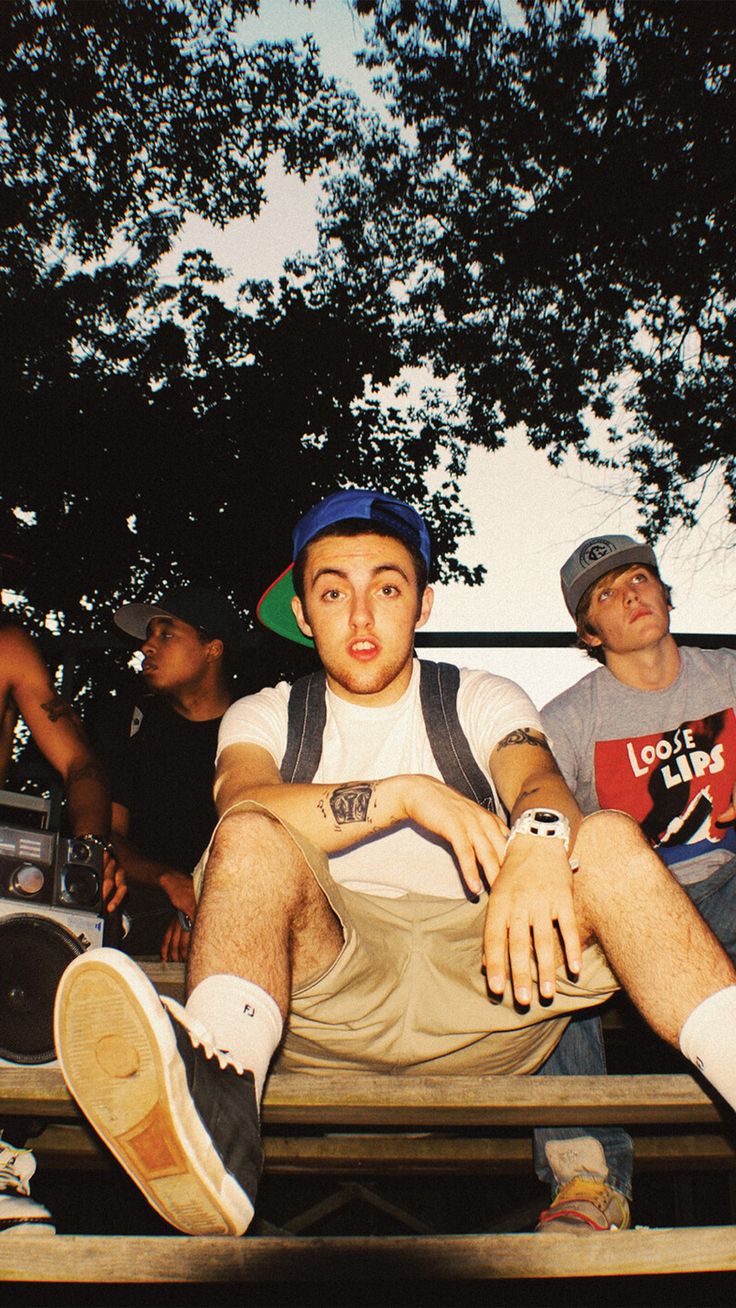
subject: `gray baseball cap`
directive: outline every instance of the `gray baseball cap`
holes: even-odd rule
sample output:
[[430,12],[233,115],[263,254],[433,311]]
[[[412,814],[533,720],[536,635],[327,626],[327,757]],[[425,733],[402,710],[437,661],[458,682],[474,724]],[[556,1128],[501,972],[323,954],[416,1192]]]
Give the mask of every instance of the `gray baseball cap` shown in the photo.
[[602,535],[587,539],[575,550],[562,566],[560,573],[563,596],[570,613],[575,620],[580,601],[588,587],[598,579],[616,568],[629,566],[640,563],[658,572],[656,557],[651,547],[643,541],[624,535]]

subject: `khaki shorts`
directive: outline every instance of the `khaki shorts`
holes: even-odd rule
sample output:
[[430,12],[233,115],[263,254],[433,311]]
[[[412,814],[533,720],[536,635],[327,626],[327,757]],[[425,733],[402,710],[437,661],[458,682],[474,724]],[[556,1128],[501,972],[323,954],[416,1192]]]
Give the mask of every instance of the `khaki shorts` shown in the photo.
[[[397,899],[360,893],[338,885],[330,874],[327,856],[287,823],[280,823],[298,846],[342,926],[345,944],[330,969],[293,993],[291,1009],[278,1064],[286,1070],[358,1068],[389,1073],[521,1074],[535,1072],[556,1046],[573,1012],[600,1004],[620,986],[597,945],[584,950],[580,978],[573,983],[562,967],[557,974],[557,995],[552,1003],[533,1002],[527,1010],[516,1007],[508,986],[503,999],[490,998],[481,966],[482,935],[488,896],[483,895],[479,903],[410,894]],[[263,807],[246,800],[235,808],[269,812]],[[195,872],[195,890],[199,893],[205,858]]]

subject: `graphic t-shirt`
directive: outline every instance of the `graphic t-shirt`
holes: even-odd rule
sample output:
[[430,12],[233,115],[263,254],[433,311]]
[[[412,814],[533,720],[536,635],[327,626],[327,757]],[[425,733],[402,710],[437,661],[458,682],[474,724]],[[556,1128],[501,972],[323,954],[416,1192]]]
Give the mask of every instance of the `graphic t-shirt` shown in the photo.
[[601,808],[618,808],[635,818],[660,856],[684,884],[705,879],[736,852],[736,831],[733,824],[720,826],[716,820],[730,806],[736,778],[736,653],[729,650],[708,651],[685,647],[680,650],[681,666],[677,680],[665,690],[648,692],[627,687],[601,666],[549,703],[542,711],[543,724],[565,778],[584,813]]
[[[327,690],[327,714],[321,759],[314,781],[328,783],[375,780],[404,773],[440,776],[425,729],[419,690],[419,663],[415,660],[411,684],[396,704],[378,707],[349,703]],[[349,888],[371,894],[395,897],[411,892],[460,899],[464,894],[457,865],[445,842],[407,821],[330,857],[330,869],[335,880]],[[520,727],[540,728],[539,715],[527,696],[515,683],[480,670],[462,669],[457,704],[459,719],[477,763],[487,776],[492,750],[503,737]],[[289,685],[283,682],[233,703],[224,716],[219,733],[218,755],[231,744],[254,744],[268,751],[278,768],[287,744]]]

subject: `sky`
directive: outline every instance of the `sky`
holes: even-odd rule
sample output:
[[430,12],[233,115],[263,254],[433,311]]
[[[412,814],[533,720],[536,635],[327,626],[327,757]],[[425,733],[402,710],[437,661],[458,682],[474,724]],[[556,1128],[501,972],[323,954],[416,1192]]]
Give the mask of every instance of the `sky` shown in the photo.
[[[439,587],[427,632],[573,631],[559,588],[559,568],[575,546],[587,537],[611,532],[638,535],[639,522],[626,475],[594,470],[571,455],[560,468],[552,469],[543,453],[530,449],[522,429],[508,433],[506,446],[497,452],[472,451],[462,489],[475,531],[459,544],[459,557],[471,565],[482,563],[486,569],[485,583],[473,589],[458,583]],[[302,183],[274,163],[267,176],[268,202],[256,220],[240,219],[221,233],[200,220],[190,221],[162,271],[172,275],[182,249],[206,244],[232,273],[224,289],[225,297],[234,302],[238,285],[248,277],[276,279],[287,256],[316,249],[315,207],[319,193],[318,178]],[[715,485],[695,530],[676,529],[656,546],[661,574],[674,589],[673,631],[685,633],[733,632],[736,619],[736,532],[724,519],[725,498]],[[353,53],[362,45],[360,25],[345,0],[316,0],[311,10],[287,0],[262,0],[259,16],[243,23],[243,41],[285,38],[297,40],[306,32],[314,33],[326,72],[344,81],[375,104],[368,73],[356,64]],[[431,656],[489,669],[518,681],[539,706],[593,668],[593,663],[577,650],[475,649],[448,644],[446,648],[431,651]]]

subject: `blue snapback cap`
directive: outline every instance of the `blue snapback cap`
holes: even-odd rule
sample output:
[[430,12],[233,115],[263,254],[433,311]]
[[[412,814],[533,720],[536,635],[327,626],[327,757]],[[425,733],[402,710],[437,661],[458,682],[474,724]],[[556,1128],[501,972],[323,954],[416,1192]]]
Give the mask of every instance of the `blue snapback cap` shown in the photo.
[[294,597],[293,576],[294,561],[305,546],[325,529],[348,520],[364,520],[385,529],[387,535],[395,536],[412,546],[422,557],[429,571],[431,560],[431,545],[428,530],[421,515],[409,504],[377,491],[356,489],[336,492],[322,500],[301,517],[292,532],[293,546],[292,562],[266,590],[257,604],[257,615],[262,624],[288,639],[313,648],[315,643],[301,632],[294,616],[291,603]]

